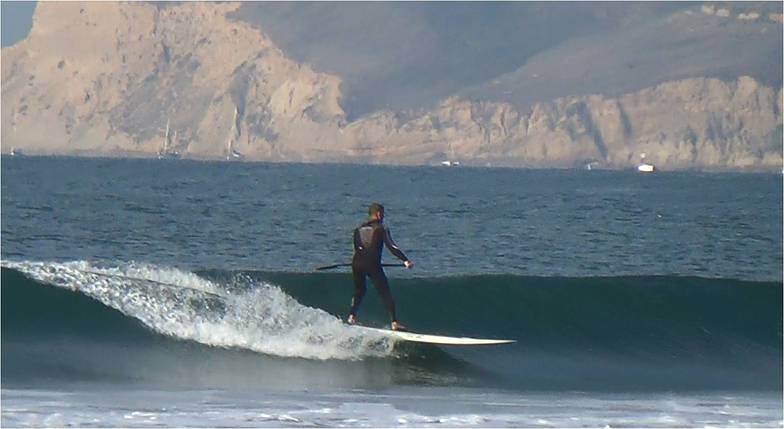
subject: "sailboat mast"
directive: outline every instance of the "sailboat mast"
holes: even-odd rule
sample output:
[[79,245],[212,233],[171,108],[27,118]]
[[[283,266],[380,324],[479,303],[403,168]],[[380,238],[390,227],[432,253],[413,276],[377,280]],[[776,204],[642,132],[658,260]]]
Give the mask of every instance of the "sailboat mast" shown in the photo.
[[169,135],[169,128],[170,122],[168,118],[167,117],[166,133],[165,131],[164,145],[163,154],[167,153],[168,149]]

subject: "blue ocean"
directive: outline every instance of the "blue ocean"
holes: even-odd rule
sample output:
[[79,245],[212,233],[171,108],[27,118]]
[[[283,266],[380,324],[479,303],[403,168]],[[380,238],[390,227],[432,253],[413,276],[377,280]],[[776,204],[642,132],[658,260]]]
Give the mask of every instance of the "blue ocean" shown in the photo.
[[[782,176],[774,174],[558,170],[286,164],[4,156],[1,161],[2,427],[162,427],[706,427],[782,427]],[[400,320],[416,333],[517,340],[515,344],[477,347],[439,346],[402,342],[343,324],[354,291],[349,270],[314,271],[316,267],[351,261],[351,234],[374,200],[386,206],[386,222],[396,242],[415,263],[414,269],[386,268]],[[358,317],[365,326],[386,327],[389,321],[377,292],[370,286]],[[386,252],[386,263],[399,262]]]

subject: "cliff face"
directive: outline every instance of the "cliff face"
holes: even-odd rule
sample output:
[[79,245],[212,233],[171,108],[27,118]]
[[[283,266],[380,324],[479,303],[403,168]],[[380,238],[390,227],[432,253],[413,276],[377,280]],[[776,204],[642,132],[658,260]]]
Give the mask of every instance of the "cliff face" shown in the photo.
[[[230,143],[239,153],[243,144],[251,156],[258,158],[285,158],[288,152],[305,151],[295,139],[314,124],[329,124],[344,115],[338,103],[339,79],[290,61],[262,34],[241,23],[230,21],[224,16],[238,6],[229,4],[185,3],[163,8],[144,3],[42,3],[37,6],[31,35],[24,41],[2,52],[3,149],[14,146],[42,153],[84,153],[110,155],[153,155],[162,148],[167,121],[171,129],[169,149],[193,157],[211,158],[225,156]],[[287,129],[293,122],[300,126],[292,130]],[[283,140],[292,144],[280,145]]]
[[164,7],[143,3],[38,3],[31,33],[27,39],[2,51],[2,149],[20,148],[30,153],[78,154],[116,156],[154,156],[163,150],[167,123],[170,130],[166,149],[191,158],[242,157],[249,160],[294,161],[344,161],[426,165],[449,158],[465,163],[520,166],[571,166],[590,161],[613,169],[634,166],[643,152],[660,168],[781,169],[782,92],[746,76],[731,82],[705,78],[674,81],[613,98],[597,96],[566,97],[534,105],[525,111],[504,102],[471,102],[455,96],[426,111],[382,111],[348,122],[341,106],[341,79],[293,62],[262,33],[244,23],[226,18],[238,4],[180,3]]
[[447,154],[504,165],[555,166],[572,166],[576,163],[592,161],[603,167],[623,168],[636,164],[642,152],[659,167],[670,169],[700,168],[753,169],[775,169],[781,166],[782,92],[762,86],[752,78],[743,77],[734,82],[702,78],[671,82],[616,98],[598,96],[568,97],[536,104],[528,112],[521,112],[506,103],[484,103],[474,104],[456,99],[447,100],[435,111],[400,126],[401,129],[415,128],[422,138],[432,142],[441,141],[445,147],[452,144]]

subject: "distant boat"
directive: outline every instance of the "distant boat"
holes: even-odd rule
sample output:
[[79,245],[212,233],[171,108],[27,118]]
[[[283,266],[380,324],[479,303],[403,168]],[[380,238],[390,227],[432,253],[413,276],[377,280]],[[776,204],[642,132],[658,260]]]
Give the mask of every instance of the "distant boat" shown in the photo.
[[[170,142],[169,133],[169,121],[167,118],[167,124],[163,143],[163,147],[159,150],[158,155],[158,159],[176,159],[180,158],[180,154],[176,151],[169,151],[169,140]],[[174,141],[176,141],[176,130],[174,133]]]
[[229,139],[227,146],[226,159],[227,161],[234,160],[238,160],[243,158],[243,155],[235,150],[233,147],[233,140]]
[[242,159],[243,157],[244,156],[232,148],[229,149],[229,154],[228,154],[226,159],[228,160],[237,159]]
[[655,166],[651,164],[644,163],[639,165],[638,165],[637,169],[639,172],[650,173],[655,172]]
[[9,154],[11,156],[24,156],[24,154],[21,150],[16,148],[12,148]]
[[587,161],[582,164],[582,169],[585,170],[589,171],[594,169],[595,166],[599,166],[601,164],[597,161]]
[[641,157],[640,163],[637,167],[638,172],[648,173],[652,173],[656,171],[655,165],[645,162],[646,155],[647,154],[643,153],[640,155],[640,159]]
[[238,160],[243,158],[242,154],[235,150],[233,146],[235,137],[238,138],[240,137],[240,133],[236,126],[238,113],[238,108],[235,107],[235,111],[231,129],[229,134],[234,137],[229,137],[227,143],[226,160],[229,161],[234,160]]
[[441,161],[440,165],[448,167],[457,166],[461,165],[459,161],[455,161],[453,160],[456,156],[452,141],[446,141],[447,149],[442,155],[447,160]]
[[180,155],[177,151],[173,151],[171,152],[159,152],[158,155],[158,159],[180,159]]

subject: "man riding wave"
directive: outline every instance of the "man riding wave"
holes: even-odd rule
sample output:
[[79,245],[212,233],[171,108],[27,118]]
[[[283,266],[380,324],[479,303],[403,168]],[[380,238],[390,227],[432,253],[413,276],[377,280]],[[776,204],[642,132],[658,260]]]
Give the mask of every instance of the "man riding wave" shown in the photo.
[[354,255],[352,261],[352,271],[355,289],[347,322],[353,325],[357,320],[357,311],[366,292],[366,278],[370,278],[381,297],[386,309],[390,316],[392,330],[406,330],[397,320],[395,310],[395,304],[390,291],[389,284],[381,263],[383,247],[386,246],[394,256],[403,261],[406,268],[410,269],[414,265],[394,242],[387,227],[383,225],[384,215],[384,207],[378,203],[371,203],[368,211],[369,219],[354,230],[353,235]]

